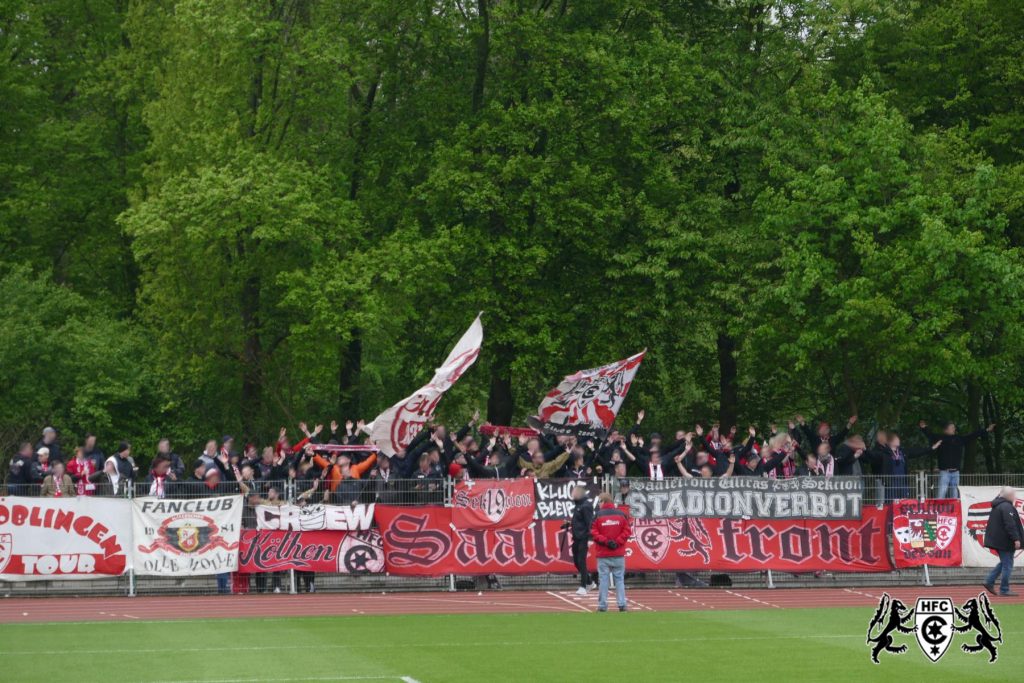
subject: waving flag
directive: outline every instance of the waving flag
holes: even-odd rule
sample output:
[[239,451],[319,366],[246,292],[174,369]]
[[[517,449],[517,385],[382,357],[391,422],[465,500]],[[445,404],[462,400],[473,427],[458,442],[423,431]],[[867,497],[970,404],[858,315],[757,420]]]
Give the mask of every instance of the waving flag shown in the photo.
[[442,396],[466,371],[475,361],[479,355],[484,335],[479,314],[437,370],[429,383],[382,413],[372,422],[364,426],[364,430],[383,453],[389,456],[406,447],[432,417]]
[[539,407],[537,416],[527,420],[533,427],[549,434],[570,434],[585,438],[602,438],[611,427],[629,389],[647,349],[635,355],[598,368],[583,370],[564,378],[560,384],[546,395]]

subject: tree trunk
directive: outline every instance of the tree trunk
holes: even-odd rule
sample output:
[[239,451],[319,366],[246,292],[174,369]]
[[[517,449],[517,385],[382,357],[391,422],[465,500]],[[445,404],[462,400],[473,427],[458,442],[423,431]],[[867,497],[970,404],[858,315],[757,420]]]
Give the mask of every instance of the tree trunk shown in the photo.
[[726,430],[737,423],[739,402],[737,380],[736,345],[735,340],[724,331],[719,331],[717,338],[717,350],[720,378],[719,411],[719,421],[722,428]]
[[477,38],[476,53],[475,76],[471,96],[471,109],[474,114],[478,113],[482,107],[484,99],[485,84],[489,58],[489,40],[490,36],[489,23],[489,0],[478,0],[477,6],[481,25],[480,33]]
[[988,473],[998,473],[1002,471],[1002,451],[1004,432],[1001,422],[999,403],[993,393],[989,392],[984,395],[983,408],[984,425],[993,424],[997,425],[990,440],[984,440],[983,447]]
[[514,400],[512,392],[511,371],[511,351],[507,344],[500,344],[497,348],[491,363],[490,374],[490,388],[487,406],[487,419],[491,424],[500,425],[510,425],[513,417],[514,407]]
[[243,367],[243,377],[241,403],[242,426],[243,434],[250,435],[258,434],[262,410],[262,348],[260,334],[259,310],[260,304],[260,280],[256,274],[247,278],[243,286],[241,298],[241,321],[244,334],[242,363]]
[[360,399],[361,357],[362,352],[361,329],[355,329],[349,342],[341,348],[339,368],[338,403],[338,419],[342,421],[349,419],[355,421],[361,418],[372,419],[372,416],[364,416],[360,414],[361,408]]
[[[973,380],[969,380],[967,384],[967,397],[968,427],[967,431],[975,431],[980,427],[981,415],[982,393],[977,383]],[[964,472],[971,472],[975,471],[975,464],[978,448],[976,439],[967,445],[964,462]]]

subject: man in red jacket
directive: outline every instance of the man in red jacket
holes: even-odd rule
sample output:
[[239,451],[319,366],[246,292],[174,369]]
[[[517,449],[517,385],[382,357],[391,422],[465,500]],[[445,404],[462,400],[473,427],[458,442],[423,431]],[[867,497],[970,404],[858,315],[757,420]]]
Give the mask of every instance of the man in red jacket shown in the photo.
[[599,577],[599,591],[598,612],[606,612],[609,584],[609,575],[613,576],[615,581],[617,602],[619,611],[623,612],[627,610],[624,583],[626,543],[631,534],[630,522],[627,514],[615,506],[610,494],[602,493],[598,499],[599,508],[595,515],[591,530],[591,537],[595,544]]

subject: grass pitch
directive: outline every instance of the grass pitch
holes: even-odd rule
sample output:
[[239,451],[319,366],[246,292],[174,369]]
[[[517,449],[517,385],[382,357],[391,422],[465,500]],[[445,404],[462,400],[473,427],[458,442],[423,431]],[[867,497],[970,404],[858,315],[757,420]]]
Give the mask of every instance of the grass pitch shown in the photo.
[[99,682],[234,683],[324,681],[377,681],[399,683],[503,681],[830,681],[1003,681],[1019,679],[1024,662],[1024,606],[994,605],[1005,635],[997,663],[987,664],[987,656],[961,653],[962,635],[938,663],[927,661],[910,634],[897,639],[910,645],[905,655],[883,655],[881,665],[871,664],[864,636],[873,608],[801,609],[741,611],[442,615],[309,617],[0,625],[0,681]]

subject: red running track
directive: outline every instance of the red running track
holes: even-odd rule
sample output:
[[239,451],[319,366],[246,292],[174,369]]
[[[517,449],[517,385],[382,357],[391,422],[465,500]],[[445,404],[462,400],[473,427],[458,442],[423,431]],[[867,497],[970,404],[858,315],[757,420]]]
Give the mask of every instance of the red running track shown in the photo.
[[[585,597],[578,597],[571,591],[512,591],[506,592],[311,594],[89,598],[10,598],[0,600],[0,624],[36,622],[81,622],[185,619],[369,615],[589,612],[596,610],[596,590]],[[783,609],[822,607],[867,607],[877,605],[882,589],[813,588],[809,589],[641,589],[628,591],[630,609],[644,611]],[[894,588],[887,592],[911,605],[921,596],[951,598],[958,604],[979,593],[981,587],[957,586],[953,587]],[[994,604],[1024,604],[1024,598],[993,597]]]

